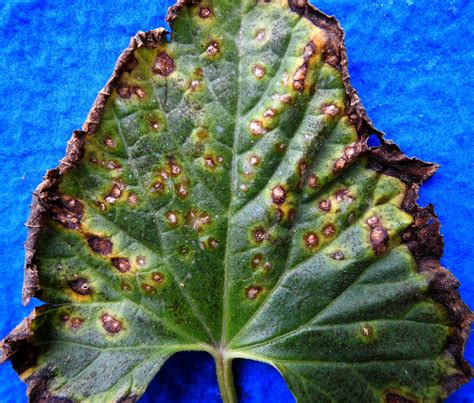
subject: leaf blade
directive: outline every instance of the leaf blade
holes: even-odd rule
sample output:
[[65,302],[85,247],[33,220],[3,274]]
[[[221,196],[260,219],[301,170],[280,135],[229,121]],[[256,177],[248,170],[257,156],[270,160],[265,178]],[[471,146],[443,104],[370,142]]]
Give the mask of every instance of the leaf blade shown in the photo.
[[[36,295],[64,310],[53,322],[35,320],[23,339],[14,333],[4,341],[5,354],[17,360],[28,346],[40,350],[39,361],[25,372],[32,400],[52,394],[74,399],[136,399],[170,353],[185,349],[208,350],[220,363],[236,357],[256,358],[278,367],[299,400],[346,400],[357,394],[366,401],[438,399],[468,379],[472,371],[461,355],[471,317],[467,308],[459,300],[454,280],[439,265],[441,243],[435,214],[416,205],[417,186],[434,172],[435,166],[406,158],[396,146],[384,140],[380,149],[368,149],[366,140],[375,131],[349,82],[341,31],[337,22],[302,2],[240,3],[240,10],[231,1],[217,0],[209,5],[182,2],[169,11],[174,33],[170,43],[164,40],[162,29],[138,34],[120,59],[113,77],[99,96],[82,132],[75,133],[66,158],[57,170],[49,172],[34,204],[32,225],[44,218],[44,228],[33,228],[27,265],[25,296]],[[68,373],[68,352],[59,334],[52,340],[41,333],[59,330],[76,340],[98,340],[125,345],[128,337],[145,345],[151,339],[164,350],[143,364],[143,356],[135,352],[118,360],[147,367],[147,375],[135,385],[135,366],[100,378],[96,387],[87,366],[99,367],[109,359],[97,354],[75,374]],[[67,309],[85,309],[91,304],[99,304],[86,315],[70,318]],[[115,386],[99,381],[119,377]]]

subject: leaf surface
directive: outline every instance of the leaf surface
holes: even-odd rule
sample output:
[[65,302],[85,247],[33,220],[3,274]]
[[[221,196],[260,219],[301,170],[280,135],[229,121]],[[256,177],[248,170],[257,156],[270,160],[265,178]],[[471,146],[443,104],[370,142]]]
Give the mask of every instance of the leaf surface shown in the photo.
[[[433,207],[421,208],[416,204],[418,186],[436,170],[435,165],[406,157],[372,125],[349,81],[342,31],[336,21],[302,1],[215,1],[198,3],[183,0],[169,10],[168,19],[173,29],[170,40],[163,29],[138,34],[121,56],[111,79],[100,93],[82,130],[74,133],[60,167],[48,172],[34,196],[27,247],[24,299],[35,296],[46,302],[4,339],[3,351],[26,382],[32,402],[56,398],[75,401],[136,401],[167,358],[177,351],[202,350],[214,355],[223,401],[236,400],[231,374],[231,359],[244,357],[269,363],[280,371],[298,401],[340,402],[345,401],[381,402],[438,401],[471,377],[471,369],[461,356],[472,315],[458,297],[456,280],[439,263],[443,245]],[[376,134],[382,146],[369,148],[368,137]]]

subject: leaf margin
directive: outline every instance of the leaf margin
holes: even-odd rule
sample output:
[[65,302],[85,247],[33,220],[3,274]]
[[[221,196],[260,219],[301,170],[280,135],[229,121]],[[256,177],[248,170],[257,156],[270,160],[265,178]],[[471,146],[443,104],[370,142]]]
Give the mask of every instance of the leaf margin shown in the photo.
[[[439,165],[407,157],[394,142],[384,138],[385,134],[374,127],[364,108],[356,90],[351,86],[343,30],[336,19],[325,14],[305,0],[287,0],[291,10],[310,20],[314,24],[329,33],[329,49],[326,62],[341,72],[347,100],[345,113],[356,129],[358,137],[374,135],[380,140],[380,146],[368,148],[366,152],[369,159],[368,167],[379,173],[395,177],[407,185],[401,209],[414,217],[414,223],[405,234],[403,238],[415,259],[418,271],[428,279],[430,296],[445,308],[454,331],[444,352],[453,357],[462,374],[446,375],[442,382],[443,391],[448,395],[474,376],[473,369],[463,356],[474,315],[462,300],[458,291],[459,283],[452,273],[441,265],[440,260],[443,253],[443,238],[440,232],[440,223],[432,204],[422,208],[417,202],[419,187],[437,171]],[[27,305],[33,297],[38,297],[41,290],[39,283],[38,269],[34,263],[36,243],[43,227],[43,220],[50,210],[47,205],[50,190],[58,183],[63,175],[74,167],[81,157],[86,135],[94,135],[101,117],[105,104],[123,73],[129,69],[134,59],[133,52],[140,47],[153,48],[159,46],[169,33],[163,27],[145,32],[138,32],[130,41],[129,45],[118,58],[111,77],[96,98],[81,130],[75,130],[67,144],[66,154],[57,167],[46,172],[43,182],[34,191],[30,215],[26,224],[28,231],[25,247],[24,279],[22,294],[23,305]],[[1,342],[2,354],[1,363],[10,360],[17,372],[22,373],[25,358],[34,359],[33,345],[29,341],[33,334],[31,323],[40,310],[39,306],[26,318]],[[38,396],[39,389],[44,393],[47,389],[46,374],[39,374],[40,380],[37,376],[26,379],[29,397]],[[199,0],[178,0],[176,4],[168,9],[166,19],[172,31],[174,20],[181,9],[189,5],[199,4]]]

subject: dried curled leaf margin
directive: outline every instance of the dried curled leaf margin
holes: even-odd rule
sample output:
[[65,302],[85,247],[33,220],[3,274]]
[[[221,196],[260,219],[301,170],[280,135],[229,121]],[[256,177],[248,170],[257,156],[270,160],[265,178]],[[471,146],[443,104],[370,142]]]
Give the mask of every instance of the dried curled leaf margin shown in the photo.
[[[463,356],[464,350],[474,315],[461,299],[458,290],[459,282],[440,262],[444,247],[439,220],[432,205],[422,208],[417,203],[419,186],[436,172],[438,165],[407,157],[396,144],[384,138],[384,133],[376,129],[367,114],[356,91],[350,83],[346,50],[344,42],[345,34],[338,21],[333,17],[325,14],[304,0],[288,0],[289,6],[296,13],[306,18],[328,34],[328,44],[324,54],[324,61],[341,72],[347,98],[345,108],[345,114],[356,128],[359,139],[367,141],[370,135],[377,135],[381,145],[374,147],[365,146],[363,151],[369,159],[369,168],[381,173],[398,178],[408,186],[401,208],[414,218],[414,223],[401,237],[415,258],[418,271],[428,277],[431,297],[445,307],[454,330],[449,338],[445,352],[453,357],[463,374],[446,376],[442,381],[443,390],[448,395],[474,376],[473,370]],[[72,137],[68,142],[65,156],[57,167],[46,172],[43,182],[34,191],[29,219],[26,224],[28,232],[25,248],[24,279],[22,295],[23,304],[27,305],[32,297],[42,297],[38,276],[38,269],[35,264],[35,246],[43,225],[43,221],[50,211],[51,202],[56,197],[54,189],[62,176],[80,160],[86,135],[95,135],[105,104],[113,89],[118,87],[122,73],[132,70],[136,62],[133,52],[140,47],[155,48],[170,34],[165,29],[159,28],[146,32],[138,32],[131,40],[127,49],[119,56],[111,77],[96,98],[82,129],[74,131]],[[17,373],[21,373],[36,362],[36,349],[30,341],[32,336],[31,323],[42,308],[36,309],[15,328],[2,342],[2,362],[10,360]],[[50,396],[48,391],[49,373],[35,374],[26,379],[28,386],[27,395],[33,400]],[[187,5],[198,4],[200,0],[180,0],[168,10],[166,20],[172,29],[178,11]],[[131,397],[134,402],[139,397]]]

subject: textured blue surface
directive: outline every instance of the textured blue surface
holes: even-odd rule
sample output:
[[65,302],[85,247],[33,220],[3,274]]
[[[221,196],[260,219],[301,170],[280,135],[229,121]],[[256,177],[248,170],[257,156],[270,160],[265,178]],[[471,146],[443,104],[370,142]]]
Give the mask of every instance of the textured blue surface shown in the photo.
[[[470,272],[474,254],[472,227],[474,220],[474,186],[473,105],[471,93],[473,86],[474,37],[472,27],[474,16],[474,2],[469,0],[313,0],[323,11],[337,16],[345,29],[352,80],[376,126],[397,142],[407,154],[440,163],[441,167],[437,175],[424,186],[421,193],[421,204],[433,203],[440,218],[446,246],[443,264],[450,268],[462,283],[461,294],[470,307],[474,307],[474,278]],[[22,261],[24,254],[22,247],[26,234],[23,224],[27,218],[30,195],[46,170],[55,166],[64,153],[65,145],[73,129],[80,127],[98,91],[105,83],[119,54],[128,44],[129,37],[139,31],[162,26],[165,9],[173,0],[156,0],[3,0],[0,5],[0,262],[2,293],[0,304],[0,336],[6,335],[32,308],[21,308]],[[209,356],[201,353],[183,353],[172,358],[152,383],[143,401],[150,402],[219,402],[213,364]],[[244,402],[291,402],[292,398],[278,372],[263,364],[239,360],[235,365],[240,396]],[[8,364],[0,366],[0,402],[24,402],[25,388]],[[450,402],[474,402],[474,386],[471,382],[450,398]],[[467,358],[474,363],[474,342],[470,342],[466,352]]]

